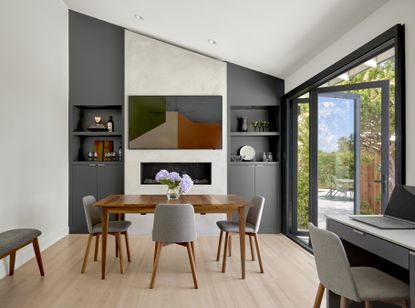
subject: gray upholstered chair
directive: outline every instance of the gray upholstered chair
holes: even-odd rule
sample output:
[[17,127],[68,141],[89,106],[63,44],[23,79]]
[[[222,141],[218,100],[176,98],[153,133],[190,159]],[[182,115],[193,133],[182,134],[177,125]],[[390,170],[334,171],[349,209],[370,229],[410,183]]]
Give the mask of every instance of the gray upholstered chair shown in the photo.
[[[95,244],[95,248],[94,261],[97,261],[98,253],[99,242],[99,238],[102,233],[101,218],[102,213],[100,208],[94,206],[96,200],[94,196],[91,195],[83,197],[83,203],[89,235],[88,241],[86,249],[83,263],[81,273],[85,272],[91,244],[93,237],[96,239]],[[123,273],[123,266],[121,234],[124,234],[125,238],[128,262],[132,261],[131,260],[128,237],[128,233],[127,231],[131,224],[131,221],[110,221],[108,225],[108,234],[114,235],[116,239],[116,256],[119,256],[120,272]]]
[[188,255],[191,267],[192,275],[195,289],[198,289],[198,285],[195,268],[194,246],[194,242],[197,238],[195,223],[194,210],[193,206],[189,204],[160,204],[156,206],[154,218],[152,237],[155,242],[155,253],[153,265],[153,270],[151,279],[150,288],[153,289],[155,284],[155,280],[162,247],[171,244],[178,244],[187,247]]
[[320,281],[314,305],[314,308],[320,307],[325,288],[341,296],[341,308],[347,308],[349,300],[357,302],[365,302],[365,308],[371,307],[371,301],[399,302],[404,307],[409,308],[409,286],[405,283],[383,272],[371,267],[350,267],[344,248],[340,239],[335,233],[325,230],[320,229],[309,223],[309,232],[315,259],[318,275]]
[[[246,235],[248,235],[250,244],[252,260],[254,261],[255,257],[252,239],[256,240],[255,241],[259,264],[261,273],[264,273],[264,271],[260,252],[257,234],[259,230],[260,224],[265,203],[265,198],[258,195],[253,197],[251,202],[253,206],[249,208],[248,213],[246,217]],[[219,261],[220,258],[221,246],[223,234],[225,231],[225,240],[223,257],[222,272],[224,273],[226,270],[226,253],[228,249],[230,256],[230,249],[231,233],[239,233],[239,221],[229,221],[225,220],[223,221],[218,221],[216,223],[220,230],[220,233],[216,260]]]

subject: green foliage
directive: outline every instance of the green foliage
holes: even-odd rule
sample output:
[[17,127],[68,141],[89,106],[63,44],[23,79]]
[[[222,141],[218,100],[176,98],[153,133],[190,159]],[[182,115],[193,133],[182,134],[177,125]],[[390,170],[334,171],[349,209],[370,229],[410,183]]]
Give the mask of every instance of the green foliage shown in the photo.
[[368,202],[366,201],[362,201],[360,207],[360,213],[364,215],[367,215],[374,214],[374,212],[372,208]]

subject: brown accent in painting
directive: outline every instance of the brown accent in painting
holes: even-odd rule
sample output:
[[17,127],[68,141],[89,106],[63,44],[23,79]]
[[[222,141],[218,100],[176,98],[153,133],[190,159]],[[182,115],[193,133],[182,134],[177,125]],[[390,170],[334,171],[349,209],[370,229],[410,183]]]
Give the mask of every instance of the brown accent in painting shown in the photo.
[[193,122],[178,112],[178,148],[194,149],[207,148],[216,149],[222,147],[221,140],[222,128],[222,124],[212,123],[199,123]]

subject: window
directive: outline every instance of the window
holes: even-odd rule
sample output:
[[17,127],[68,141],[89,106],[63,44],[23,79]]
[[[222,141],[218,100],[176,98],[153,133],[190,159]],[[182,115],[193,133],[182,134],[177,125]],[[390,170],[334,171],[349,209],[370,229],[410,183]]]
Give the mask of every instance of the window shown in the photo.
[[286,215],[285,233],[307,242],[307,223],[311,221],[320,227],[325,228],[326,215],[359,213],[366,214],[376,214],[383,213],[395,184],[404,182],[405,175],[404,146],[404,79],[403,26],[397,25],[302,85],[285,95],[286,131],[284,146],[286,165],[284,195]]

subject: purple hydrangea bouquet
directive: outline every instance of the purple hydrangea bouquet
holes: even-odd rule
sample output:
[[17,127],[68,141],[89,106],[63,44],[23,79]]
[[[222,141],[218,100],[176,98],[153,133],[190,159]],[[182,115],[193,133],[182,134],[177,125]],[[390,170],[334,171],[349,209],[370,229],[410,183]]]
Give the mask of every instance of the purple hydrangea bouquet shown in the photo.
[[181,194],[186,193],[190,190],[193,185],[193,181],[189,175],[185,174],[181,175],[176,172],[169,172],[163,169],[159,171],[156,175],[155,180],[160,183],[168,186],[167,197],[170,200],[175,200],[179,198]]

